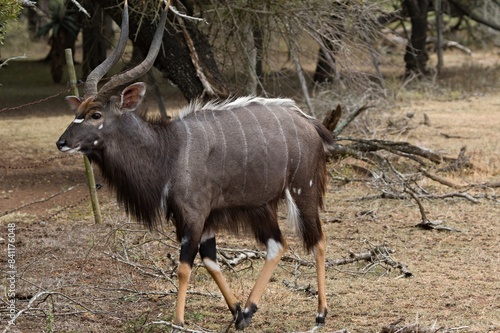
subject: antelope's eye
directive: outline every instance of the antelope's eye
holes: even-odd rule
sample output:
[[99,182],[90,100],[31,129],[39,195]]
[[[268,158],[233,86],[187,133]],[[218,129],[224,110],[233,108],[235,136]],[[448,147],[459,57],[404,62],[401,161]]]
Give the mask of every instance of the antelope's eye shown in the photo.
[[99,112],[96,112],[91,115],[91,116],[93,119],[97,119],[96,120],[101,118],[102,116],[103,115]]

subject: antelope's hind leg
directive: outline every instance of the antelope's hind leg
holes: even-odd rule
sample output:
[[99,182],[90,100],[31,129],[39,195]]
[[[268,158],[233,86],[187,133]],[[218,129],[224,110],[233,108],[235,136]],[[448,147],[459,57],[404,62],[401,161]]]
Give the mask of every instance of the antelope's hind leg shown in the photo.
[[258,303],[266,288],[270,280],[272,275],[279,263],[286,248],[286,244],[278,228],[279,237],[268,239],[266,244],[267,250],[267,256],[263,267],[247,300],[244,311],[239,313],[235,323],[237,329],[242,330],[249,325],[252,318],[258,307]]
[[318,208],[320,205],[318,204],[319,196],[314,195],[317,192],[313,185],[308,193],[302,193],[308,195],[292,194],[293,198],[291,204],[295,203],[297,207],[301,226],[299,228],[304,244],[308,250],[313,252],[315,257],[317,277],[318,297],[318,309],[316,319],[316,326],[320,326],[324,324],[328,311],[327,307],[326,294],[325,254],[326,250],[326,243],[321,224]]
[[314,249],[314,251],[316,262],[317,277],[318,295],[318,310],[316,318],[316,326],[320,326],[324,325],[326,316],[328,312],[327,308],[326,293],[325,261],[326,243],[325,238],[323,235],[322,237]]

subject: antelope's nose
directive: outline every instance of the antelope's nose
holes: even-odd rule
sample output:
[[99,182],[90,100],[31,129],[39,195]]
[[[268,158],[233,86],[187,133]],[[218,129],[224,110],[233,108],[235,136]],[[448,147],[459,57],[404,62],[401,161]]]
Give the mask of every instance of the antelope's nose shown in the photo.
[[67,146],[67,143],[65,139],[59,139],[56,143],[56,145],[59,150],[63,150],[63,148]]

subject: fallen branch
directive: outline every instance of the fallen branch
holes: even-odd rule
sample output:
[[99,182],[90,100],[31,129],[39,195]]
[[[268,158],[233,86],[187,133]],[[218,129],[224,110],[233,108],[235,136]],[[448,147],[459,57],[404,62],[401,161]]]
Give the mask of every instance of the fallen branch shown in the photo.
[[426,169],[422,168],[419,168],[419,171],[424,175],[432,180],[433,180],[443,185],[453,188],[462,188],[465,186],[456,184],[442,177],[438,176],[434,174],[429,173]]
[[407,193],[415,200],[419,208],[419,209],[421,216],[421,222],[414,226],[424,229],[446,230],[447,231],[456,231],[458,232],[459,230],[443,225],[441,221],[435,220],[437,221],[430,221],[427,217],[424,208],[416,194],[410,189],[406,187],[405,192]]
[[441,326],[436,328],[435,324],[431,327],[425,327],[419,323],[409,324],[411,325],[404,326],[398,325],[404,321],[403,319],[400,319],[386,326],[382,327],[380,333],[438,333],[436,332],[445,333],[449,333],[456,332],[460,330],[468,329],[468,326],[464,326],[453,328],[447,329]]
[[443,162],[452,162],[456,160],[433,152],[430,149],[418,147],[407,142],[398,142],[383,140],[367,140],[348,137],[339,137],[338,140],[342,140],[356,142],[348,146],[349,149],[361,152],[372,152],[380,150],[385,150],[394,154],[413,159],[419,163],[425,165],[417,156],[422,157],[436,164],[439,164]]
[[15,325],[15,321],[25,312],[29,311],[33,306],[36,301],[44,296],[44,299],[40,301],[43,302],[48,297],[52,295],[56,295],[65,298],[89,312],[92,313],[96,313],[81,303],[64,294],[59,292],[47,291],[40,291],[32,297],[29,301],[27,306],[23,309],[19,311],[8,321],[6,326],[2,332],[5,333],[9,332],[10,328]]
[[400,270],[402,274],[396,278],[405,277],[410,277],[414,275],[408,270],[406,266],[394,260],[390,255],[395,252],[393,249],[388,248],[384,245],[380,245],[378,246],[373,246],[367,251],[356,254],[351,252],[347,258],[336,259],[326,260],[326,267],[335,266],[349,264],[361,261],[366,261],[370,263],[364,270],[363,274],[364,273],[368,272],[374,264],[385,264],[391,268],[395,268]]
[[0,63],[0,68],[3,68],[1,67],[6,66],[9,61],[14,61],[23,59],[27,59],[27,57],[25,53],[24,55],[20,56],[16,56],[8,58]]
[[143,327],[146,327],[156,325],[163,325],[172,328],[174,332],[180,332],[199,333],[203,333],[214,332],[212,331],[208,331],[203,329],[201,330],[194,330],[185,328],[181,326],[179,326],[167,321],[163,321],[159,320],[161,321],[155,321],[148,323]]
[[457,171],[466,167],[471,167],[470,158],[470,156],[465,156],[466,148],[465,146],[460,149],[460,150],[457,158],[455,159],[450,160],[450,164],[442,168],[438,169],[439,172],[444,172]]
[[368,105],[364,105],[358,109],[348,114],[346,118],[336,126],[333,132],[334,137],[336,137],[342,132],[344,128],[348,125],[358,116],[364,111],[368,109],[369,107]]
[[27,207],[35,204],[44,203],[56,197],[72,190],[81,184],[77,184],[77,185],[69,187],[69,188],[62,190],[47,197],[30,202],[22,205],[10,210],[3,213],[0,216],[1,217],[5,216],[20,210]]

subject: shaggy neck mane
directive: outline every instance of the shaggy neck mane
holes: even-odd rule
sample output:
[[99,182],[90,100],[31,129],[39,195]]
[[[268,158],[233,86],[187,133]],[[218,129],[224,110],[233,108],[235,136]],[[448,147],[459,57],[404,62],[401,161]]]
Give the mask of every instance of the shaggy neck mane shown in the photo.
[[162,194],[169,177],[168,161],[176,155],[178,149],[167,144],[175,141],[165,125],[153,125],[140,119],[137,115],[129,114],[128,117],[135,117],[136,121],[130,122],[133,126],[126,126],[115,132],[113,137],[107,141],[107,146],[100,156],[94,156],[91,160],[98,165],[106,181],[116,194],[118,202],[124,207],[127,213],[133,215],[137,221],[152,229],[159,225],[165,216],[166,208],[162,202]]

